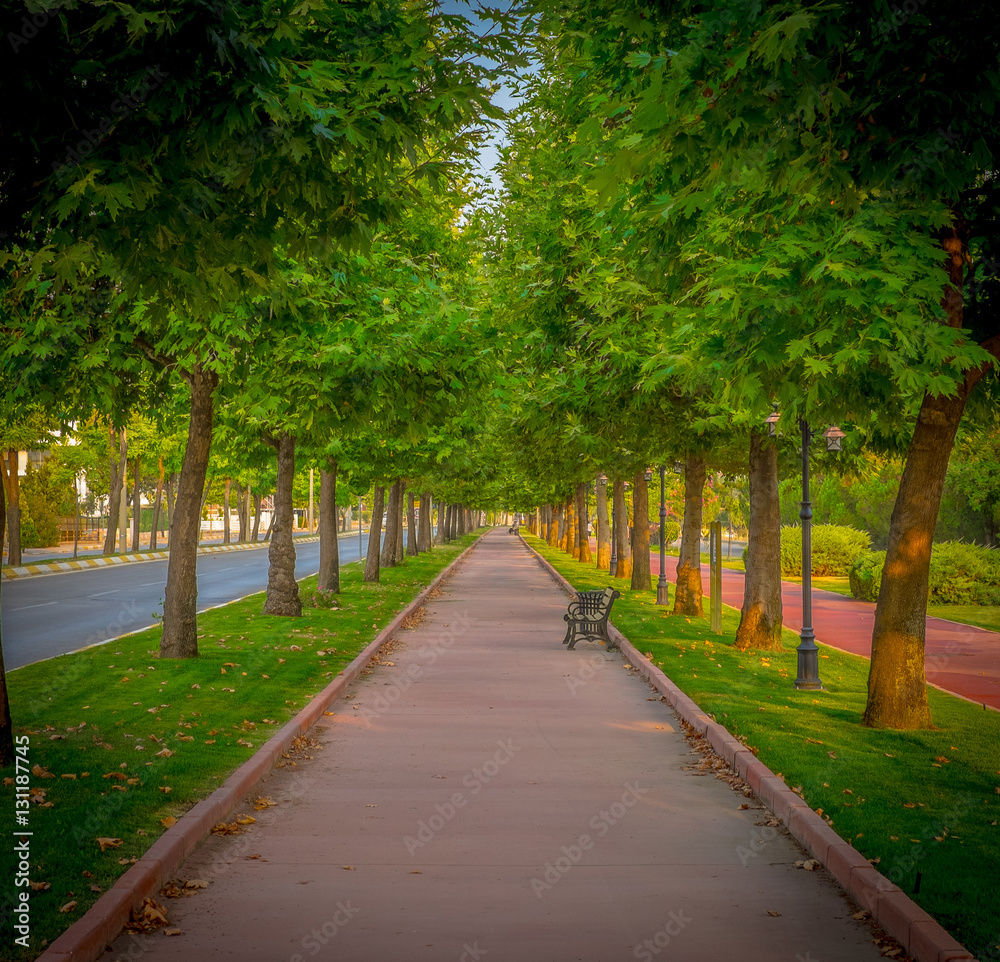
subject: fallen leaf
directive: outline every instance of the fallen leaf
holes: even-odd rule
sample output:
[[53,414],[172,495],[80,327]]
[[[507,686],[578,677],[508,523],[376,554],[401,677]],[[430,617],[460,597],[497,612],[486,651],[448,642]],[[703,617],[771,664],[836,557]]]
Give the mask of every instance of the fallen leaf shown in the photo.
[[161,818],[161,823],[164,827],[169,828],[176,824],[178,820],[172,816],[168,816],[162,819]]
[[344,865],[341,867],[345,870],[351,870],[351,871],[355,870],[355,867],[350,865]]
[[68,780],[76,780],[77,776],[75,773],[64,773],[61,777]]
[[203,889],[208,887],[210,883],[206,880],[202,879],[189,879],[184,884],[184,888],[189,889]]
[[181,934],[182,930],[180,928],[174,927],[172,928],[167,928],[163,929],[163,934],[166,936],[176,936]]
[[47,891],[51,889],[51,883],[47,882],[29,882],[30,886],[32,890],[37,891]]
[[98,837],[97,841],[102,852],[109,848],[115,848],[119,847],[123,844],[123,840],[120,838]]
[[252,816],[248,815],[241,815],[236,817],[236,823],[240,825],[246,825],[255,823],[256,819]]
[[78,904],[76,900],[72,900],[61,907],[57,910],[61,913],[68,913],[73,911],[77,908],[77,904]]
[[768,910],[766,915],[773,917],[780,917],[781,913],[779,912],[772,911]]
[[55,775],[37,763],[32,768],[32,774],[40,778],[54,778]]

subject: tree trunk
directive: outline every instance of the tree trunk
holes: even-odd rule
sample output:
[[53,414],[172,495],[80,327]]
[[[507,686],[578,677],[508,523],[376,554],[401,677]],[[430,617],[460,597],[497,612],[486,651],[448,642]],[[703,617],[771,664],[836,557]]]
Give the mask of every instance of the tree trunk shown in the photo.
[[631,578],[633,562],[631,552],[631,540],[629,534],[629,523],[624,484],[622,480],[615,480],[613,487],[613,497],[615,520],[615,532],[617,553],[616,578]]
[[450,543],[453,537],[454,505],[450,503],[446,505],[445,516],[445,539],[446,543]]
[[735,642],[737,650],[768,650],[777,651],[782,649],[782,618],[780,543],[780,506],[779,502],[777,446],[762,433],[752,429],[750,437],[749,466],[749,511],[748,546],[743,605]]
[[587,492],[588,486],[586,482],[577,484],[575,493],[576,501],[576,513],[578,520],[578,533],[577,540],[578,548],[575,556],[581,561],[587,563],[592,562],[592,555],[589,542],[589,520],[587,508]]
[[578,541],[578,526],[575,497],[575,493],[566,499],[566,528],[565,549],[566,553],[579,560]]
[[[127,483],[127,461],[122,469],[122,490],[119,505],[119,513],[118,528],[119,532],[118,549],[120,553],[125,553],[128,548],[128,506]],[[126,429],[123,428],[122,435],[127,448],[127,439],[125,436]]]
[[924,668],[924,652],[931,549],[949,458],[968,397],[968,389],[962,389],[954,398],[925,396],[910,445],[890,522],[889,543],[875,615],[867,700],[863,721],[868,727],[906,729],[931,727]]
[[159,530],[159,524],[164,485],[164,480],[165,472],[162,458],[158,458],[158,480],[154,500],[150,531],[149,550],[156,550]]
[[108,512],[108,523],[102,555],[109,556],[115,553],[121,501],[123,496],[124,476],[127,454],[127,441],[125,431],[116,432],[113,427],[109,427],[110,448],[113,452],[117,442],[119,453],[116,459],[112,453],[110,467],[109,495]]
[[410,557],[417,556],[418,552],[417,526],[414,495],[412,491],[407,493],[407,526],[406,549],[406,555]]
[[459,538],[463,536],[467,533],[467,512],[464,505],[456,505],[457,521],[457,535]]
[[[257,543],[259,536],[259,531],[262,513],[262,497],[261,493],[253,494],[251,490],[250,496],[252,499],[254,507],[254,522],[250,540]],[[250,490],[248,485],[248,491]]]
[[171,472],[166,480],[165,487],[165,499],[164,503],[165,519],[165,530],[169,546],[169,538],[175,506],[175,486],[174,484],[175,472]]
[[426,552],[430,550],[432,541],[431,531],[432,498],[430,492],[424,492],[420,495],[417,547],[417,552]]
[[373,582],[378,583],[380,578],[380,545],[383,513],[385,498],[385,490],[383,486],[375,485],[365,568],[363,578],[364,582]]
[[191,398],[188,437],[177,487],[177,499],[172,518],[169,555],[163,614],[163,632],[160,645],[160,658],[185,658],[197,656],[197,578],[196,567],[200,530],[200,505],[207,472],[213,427],[213,393],[218,383],[218,375],[197,364],[188,375]]
[[140,480],[141,464],[140,460],[137,456],[134,460],[133,473],[133,490],[132,494],[133,516],[132,531],[131,552],[137,552],[139,548],[141,512],[140,503]]
[[437,505],[438,516],[437,525],[437,529],[432,543],[439,544],[444,544],[445,538],[446,504],[440,500]]
[[397,480],[390,488],[388,502],[385,512],[385,531],[380,558],[380,567],[392,567],[396,565],[396,541],[398,533],[397,516],[398,505],[401,494],[401,482]]
[[230,504],[231,478],[227,477],[224,482],[223,513],[223,543],[228,545],[231,541]]
[[207,503],[214,483],[214,478],[213,480],[209,480],[202,494],[199,516],[199,532],[200,530],[200,521],[204,514]]
[[7,472],[5,459],[6,453],[0,449],[0,564],[3,560],[3,552],[7,518],[6,501]]
[[610,571],[610,526],[607,499],[607,486],[598,480],[596,486],[597,541],[597,554],[596,567],[601,570]]
[[339,565],[338,516],[336,498],[337,462],[331,459],[320,473],[319,535],[320,541],[320,553],[318,577],[318,587],[337,593],[340,593]]
[[401,481],[397,509],[396,528],[397,532],[395,544],[395,561],[398,566],[403,563],[405,556],[404,533],[403,517],[405,510],[405,500],[404,496],[405,488],[405,483]]
[[688,454],[685,465],[685,507],[680,550],[676,573],[676,590],[673,614],[703,616],[701,565],[701,537],[703,506],[703,491],[706,478],[706,468],[704,460],[698,455]]
[[293,492],[294,472],[295,437],[286,431],[277,437],[268,437],[264,440],[277,450],[277,478],[274,499],[274,520],[268,554],[269,562],[267,592],[263,613],[272,615],[298,617],[302,611],[297,582],[295,578],[295,564]]
[[631,544],[633,566],[631,576],[631,589],[636,590],[650,590],[652,586],[651,577],[649,533],[648,488],[644,473],[641,469],[634,474],[633,517]]
[[21,534],[19,494],[18,459],[18,450],[11,449],[6,452],[0,451],[0,470],[3,474],[3,482],[6,508],[5,519],[8,541],[8,565],[19,566],[22,562]]

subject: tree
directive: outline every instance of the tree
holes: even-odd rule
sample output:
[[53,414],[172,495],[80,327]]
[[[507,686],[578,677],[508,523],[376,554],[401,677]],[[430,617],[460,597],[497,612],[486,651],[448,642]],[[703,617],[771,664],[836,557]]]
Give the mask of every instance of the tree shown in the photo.
[[[91,394],[102,386],[87,364],[104,354],[108,379],[134,373],[140,360],[183,377],[190,394],[190,427],[174,512],[161,655],[183,658],[197,653],[195,564],[200,502],[207,468],[217,387],[257,349],[257,328],[232,308],[280,287],[277,266],[286,253],[324,253],[370,238],[374,224],[399,212],[407,194],[398,180],[400,158],[408,157],[415,176],[437,177],[474,142],[474,124],[500,113],[489,104],[482,68],[468,56],[489,44],[471,37],[462,20],[408,4],[386,4],[374,22],[368,10],[344,4],[305,5],[282,11],[243,5],[208,5],[188,0],[166,14],[86,2],[51,10],[59,27],[45,32],[48,57],[31,57],[8,99],[30,107],[31,124],[1,124],[5,140],[0,156],[13,159],[4,179],[0,223],[17,242],[16,281],[4,294],[18,310],[12,363],[25,365],[35,381],[43,381],[54,357],[71,358]],[[132,107],[101,125],[80,162],[70,153],[63,165],[65,124],[77,117],[95,117],[129,90]],[[77,309],[82,292],[102,289],[110,306],[92,320]]]

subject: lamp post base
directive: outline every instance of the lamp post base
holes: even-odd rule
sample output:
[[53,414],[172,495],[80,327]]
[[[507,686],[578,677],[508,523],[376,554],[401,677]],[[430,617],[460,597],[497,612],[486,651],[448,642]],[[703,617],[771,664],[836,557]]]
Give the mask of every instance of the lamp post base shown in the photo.
[[796,690],[824,690],[820,681],[818,661],[819,651],[812,638],[803,638],[801,643],[797,650],[797,677],[794,684]]
[[657,590],[656,605],[662,605],[664,606],[669,604],[669,592],[667,583],[662,584],[658,583],[657,586]]

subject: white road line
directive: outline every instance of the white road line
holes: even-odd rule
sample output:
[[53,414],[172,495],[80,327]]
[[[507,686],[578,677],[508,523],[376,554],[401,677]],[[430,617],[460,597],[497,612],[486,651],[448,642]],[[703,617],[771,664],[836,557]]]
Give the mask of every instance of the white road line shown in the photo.
[[41,607],[59,604],[59,601],[53,601],[51,602],[34,604],[11,609],[13,611],[27,610],[32,608]]
[[122,591],[124,589],[118,588],[120,589],[115,589],[90,595],[89,598],[96,598],[105,595]]
[[141,584],[140,587],[153,586],[162,586],[164,583],[164,581],[160,580],[159,581]]

